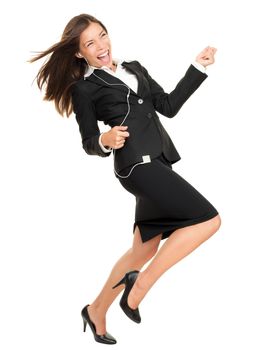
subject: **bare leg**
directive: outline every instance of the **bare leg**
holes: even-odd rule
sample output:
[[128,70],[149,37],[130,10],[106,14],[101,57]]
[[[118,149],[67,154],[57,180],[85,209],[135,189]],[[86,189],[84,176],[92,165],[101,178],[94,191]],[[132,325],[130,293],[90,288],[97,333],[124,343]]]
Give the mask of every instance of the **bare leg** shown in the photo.
[[155,237],[149,241],[144,243],[141,240],[140,232],[137,225],[134,234],[133,243],[132,247],[117,261],[100,293],[88,308],[89,315],[96,327],[96,331],[98,335],[105,334],[106,330],[106,312],[112,303],[124,287],[124,285],[112,290],[113,285],[123,277],[125,273],[131,270],[140,270],[145,263],[151,259],[156,254],[161,238],[161,234]]
[[162,274],[179,261],[186,256],[216,232],[220,226],[221,222],[220,216],[218,215],[215,217],[202,223],[201,223],[175,230],[161,247],[156,255],[144,271],[140,272],[129,294],[127,302],[132,309],[136,309],[148,291],[159,278]]

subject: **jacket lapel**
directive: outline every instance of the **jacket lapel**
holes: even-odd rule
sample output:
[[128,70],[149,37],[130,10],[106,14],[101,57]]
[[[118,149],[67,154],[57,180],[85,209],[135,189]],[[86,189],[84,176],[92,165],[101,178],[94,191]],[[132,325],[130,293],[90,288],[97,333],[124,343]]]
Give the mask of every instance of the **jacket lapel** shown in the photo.
[[[99,69],[95,69],[94,71],[95,75],[93,74],[86,78],[86,80],[90,80],[94,82],[103,86],[108,85],[107,83],[112,84],[116,84],[118,85],[113,85],[110,87],[118,89],[122,91],[127,91],[127,87],[118,84],[124,84],[126,85],[123,81],[116,77],[111,74],[110,74],[103,70]],[[133,94],[137,96],[143,97],[143,89],[144,91],[143,82],[143,78],[142,74],[138,69],[134,61],[130,62],[128,62],[124,61],[122,64],[128,71],[136,75],[136,76],[138,80],[138,91],[137,93],[130,88],[131,95],[132,94]]]
[[141,71],[139,69],[135,61],[129,62],[124,61],[122,64],[127,70],[136,75],[136,76],[138,80],[138,90],[137,95],[140,95],[138,96],[143,97],[144,94],[143,94],[145,86],[144,87],[143,75]]

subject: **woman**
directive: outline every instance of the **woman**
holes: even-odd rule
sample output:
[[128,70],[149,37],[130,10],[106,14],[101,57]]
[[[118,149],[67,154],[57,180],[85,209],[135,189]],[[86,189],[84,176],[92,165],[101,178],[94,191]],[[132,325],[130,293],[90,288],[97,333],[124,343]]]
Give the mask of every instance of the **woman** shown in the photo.
[[[133,227],[133,244],[121,258],[117,261],[100,293],[92,303],[85,306],[81,312],[85,330],[88,323],[97,343],[116,344],[116,339],[106,331],[106,313],[112,303],[125,286],[124,292],[120,300],[120,306],[127,316],[135,322],[140,323],[139,305],[149,290],[162,275],[166,271],[191,252],[210,237],[219,229],[221,221],[218,212],[214,206],[192,186],[172,169],[172,164],[181,158],[160,121],[156,111],[170,118],[174,116],[189,97],[207,77],[205,71],[206,67],[214,62],[215,47],[207,47],[198,55],[176,87],[169,95],[151,77],[145,68],[137,61],[121,61],[112,58],[111,42],[106,27],[97,19],[85,13],[71,19],[65,28],[60,42],[33,58],[31,63],[51,53],[37,75],[37,82],[40,90],[46,82],[45,99],[54,101],[56,109],[61,115],[75,113],[82,139],[82,145],[87,154],[106,157],[113,153],[115,175],[125,189],[134,195],[136,199],[135,221]],[[101,133],[98,127],[98,119],[111,127],[109,131]],[[167,239],[159,250],[158,247],[162,239]],[[151,258],[152,260],[142,272],[141,269]]]

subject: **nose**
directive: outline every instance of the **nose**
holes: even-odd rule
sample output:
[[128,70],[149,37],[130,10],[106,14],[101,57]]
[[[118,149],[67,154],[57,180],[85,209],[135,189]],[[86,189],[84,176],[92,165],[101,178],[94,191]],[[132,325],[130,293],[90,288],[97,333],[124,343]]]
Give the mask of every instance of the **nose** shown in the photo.
[[106,50],[107,52],[107,49],[105,48],[98,48],[97,53],[98,51],[98,55],[105,53]]
[[102,53],[105,51],[105,46],[104,48],[105,43],[103,43],[103,42],[99,40],[99,42],[98,40],[96,47],[97,45],[97,52]]

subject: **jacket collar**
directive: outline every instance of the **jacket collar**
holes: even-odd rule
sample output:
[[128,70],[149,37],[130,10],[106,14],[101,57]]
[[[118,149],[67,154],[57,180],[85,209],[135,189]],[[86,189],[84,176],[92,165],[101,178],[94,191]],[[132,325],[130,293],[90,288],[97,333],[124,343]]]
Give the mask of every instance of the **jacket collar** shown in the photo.
[[[84,76],[84,80],[94,81],[95,83],[103,86],[107,85],[106,81],[110,84],[124,84],[126,85],[123,81],[118,78],[107,72],[108,67],[104,68],[105,67],[98,68],[91,66],[89,66]],[[138,69],[138,65],[136,61],[132,61],[114,60],[117,64],[121,64],[126,69],[132,73],[135,74],[138,80],[138,91],[137,93],[130,89],[131,94],[138,96],[143,97],[144,86],[143,85],[143,77],[142,72]],[[122,85],[113,85],[112,88],[118,89],[122,91],[127,91],[126,87]],[[97,75],[92,74],[93,72]]]
[[[103,66],[99,68],[94,66],[88,65],[87,64],[87,68],[85,74],[84,73],[84,78],[86,78],[90,76],[93,72],[95,70],[103,70],[107,71],[111,69],[110,68],[106,66]],[[114,63],[118,66],[122,64],[125,61],[120,59],[116,58],[118,59],[113,59],[113,63]]]

